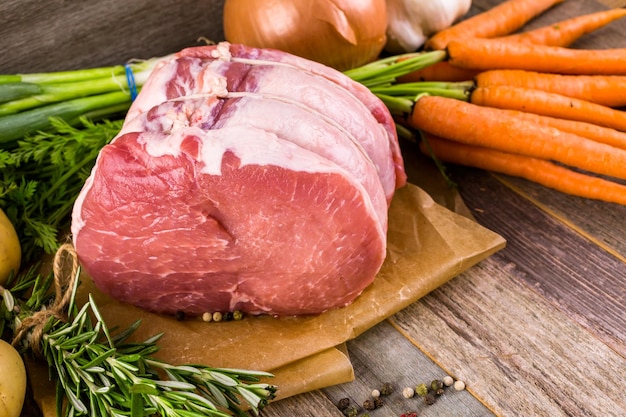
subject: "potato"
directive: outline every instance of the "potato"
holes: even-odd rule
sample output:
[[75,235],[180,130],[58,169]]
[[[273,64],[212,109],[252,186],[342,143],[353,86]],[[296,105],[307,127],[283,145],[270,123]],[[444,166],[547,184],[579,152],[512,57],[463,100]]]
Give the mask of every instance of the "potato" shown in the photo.
[[19,270],[21,259],[21,248],[17,234],[12,224],[4,212],[0,208],[0,284],[1,286],[5,285],[12,270],[16,275]]
[[23,406],[25,396],[27,380],[25,366],[20,354],[14,349],[12,345],[0,339],[0,416],[7,417],[19,417]]

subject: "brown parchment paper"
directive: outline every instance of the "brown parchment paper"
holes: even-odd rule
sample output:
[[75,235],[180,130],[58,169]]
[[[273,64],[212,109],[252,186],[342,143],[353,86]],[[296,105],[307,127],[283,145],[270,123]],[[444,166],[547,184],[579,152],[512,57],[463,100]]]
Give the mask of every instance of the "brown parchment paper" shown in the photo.
[[[481,226],[466,216],[458,214],[437,203],[420,187],[410,184],[396,192],[390,209],[388,239],[388,256],[375,281],[351,305],[316,316],[275,318],[267,316],[247,317],[240,321],[206,323],[199,320],[178,321],[172,318],[154,314],[114,301],[97,290],[88,276],[83,276],[77,297],[78,303],[85,302],[89,293],[93,294],[102,315],[110,327],[117,325],[126,326],[138,319],[142,319],[142,325],[135,334],[140,340],[161,332],[165,333],[160,342],[161,349],[155,356],[175,364],[200,363],[218,367],[231,367],[271,371],[277,376],[271,381],[278,385],[280,398],[348,381],[354,378],[348,357],[340,346],[397,312],[505,246],[505,241],[501,236]],[[44,382],[33,388],[36,399],[43,409],[45,403],[54,402],[54,391]]]

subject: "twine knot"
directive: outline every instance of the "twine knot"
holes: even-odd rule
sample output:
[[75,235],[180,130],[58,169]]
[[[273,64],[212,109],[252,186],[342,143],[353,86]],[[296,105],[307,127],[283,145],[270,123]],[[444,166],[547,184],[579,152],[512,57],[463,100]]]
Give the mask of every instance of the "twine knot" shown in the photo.
[[69,242],[61,245],[55,254],[53,262],[53,272],[55,295],[53,303],[49,306],[38,311],[22,320],[22,321],[16,330],[16,334],[12,342],[13,346],[17,346],[23,338],[30,334],[29,343],[32,350],[35,354],[40,355],[40,348],[45,326],[51,317],[63,322],[67,322],[66,309],[72,297],[72,293],[78,273],[79,267],[78,257],[73,246]]

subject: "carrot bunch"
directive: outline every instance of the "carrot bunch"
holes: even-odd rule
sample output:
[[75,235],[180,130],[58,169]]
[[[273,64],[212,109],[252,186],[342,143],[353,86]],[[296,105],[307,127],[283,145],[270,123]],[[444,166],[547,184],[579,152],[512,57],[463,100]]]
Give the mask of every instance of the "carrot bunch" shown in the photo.
[[626,49],[577,49],[569,47],[579,38],[625,16],[626,9],[613,9],[575,17],[547,26],[515,34],[530,20],[564,0],[507,0],[487,11],[473,16],[434,35],[425,45],[425,49],[446,51],[447,59],[401,77],[397,80],[406,88],[425,81],[449,82],[456,83],[472,81],[465,99],[442,97],[426,93],[416,97],[405,119],[406,124],[422,132],[421,150],[442,161],[466,165],[524,178],[569,194],[626,205],[626,112],[622,109],[626,104]]

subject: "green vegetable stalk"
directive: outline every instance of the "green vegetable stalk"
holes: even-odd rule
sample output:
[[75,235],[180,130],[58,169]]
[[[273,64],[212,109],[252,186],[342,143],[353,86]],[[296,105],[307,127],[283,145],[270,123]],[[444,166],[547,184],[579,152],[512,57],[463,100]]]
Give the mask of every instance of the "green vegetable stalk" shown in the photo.
[[50,117],[59,118],[71,124],[77,123],[81,117],[102,118],[124,113],[130,105],[132,96],[144,84],[152,70],[163,58],[155,58],[147,60],[134,62],[124,66],[120,65],[107,67],[70,71],[46,73],[0,75],[0,147],[11,148],[15,146],[18,140],[30,134],[51,128]]

